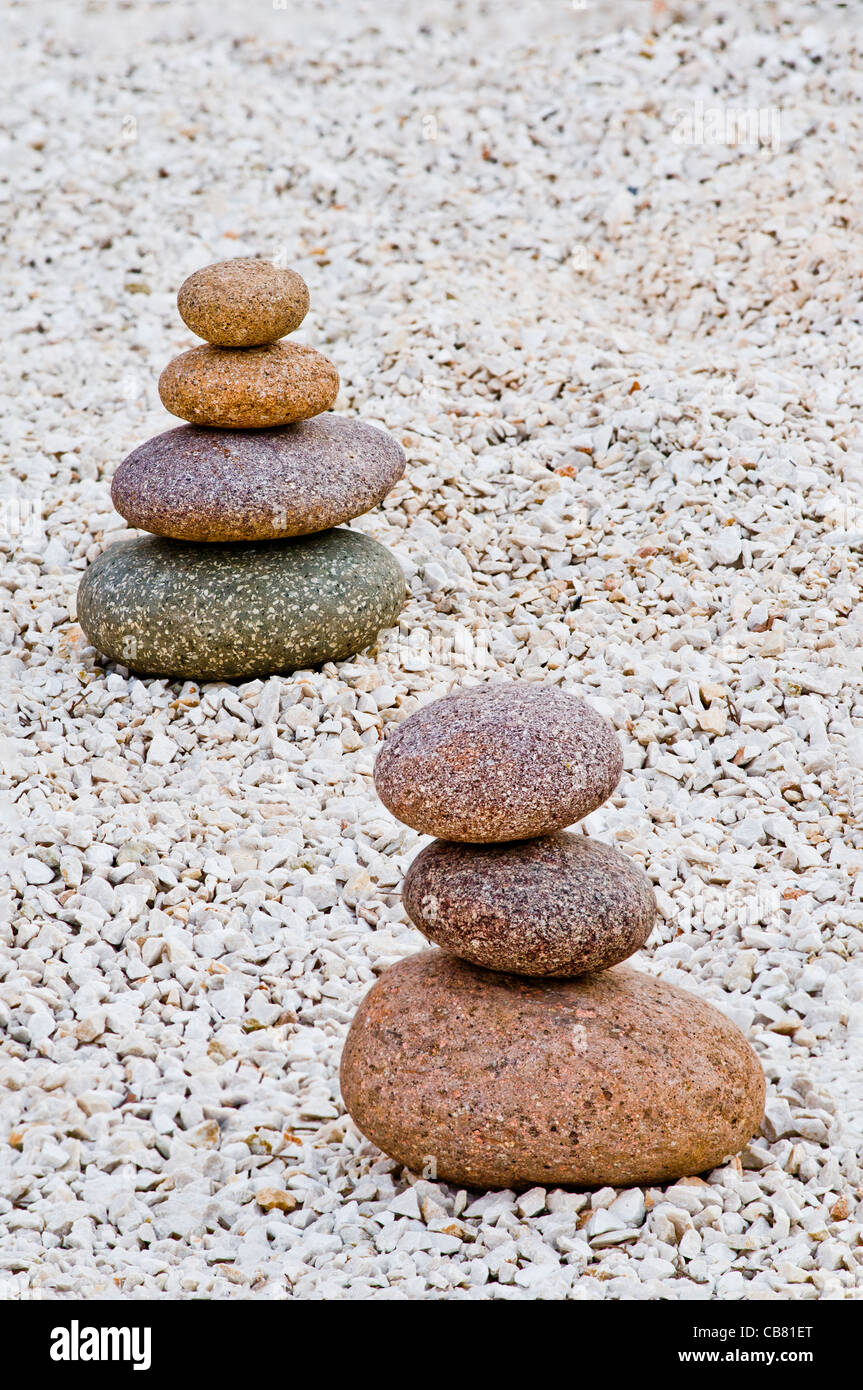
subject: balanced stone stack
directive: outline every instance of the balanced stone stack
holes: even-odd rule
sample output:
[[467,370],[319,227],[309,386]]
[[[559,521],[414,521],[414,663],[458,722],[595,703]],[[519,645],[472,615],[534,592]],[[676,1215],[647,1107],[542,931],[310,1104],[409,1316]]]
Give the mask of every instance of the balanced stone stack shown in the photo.
[[396,619],[405,598],[404,578],[394,555],[377,542],[342,525],[380,503],[405,471],[402,447],[382,431],[360,421],[328,413],[340,386],[333,363],[312,348],[280,339],[300,326],[309,306],[308,289],[299,274],[258,260],[238,259],[196,271],[182,286],[177,301],[185,325],[208,341],[173,360],[163,372],[158,386],[164,407],[189,423],[154,437],[135,449],[119,466],[112,484],[113,504],[130,525],[153,535],[111,545],[86,572],[79,590],[78,617],[90,642],[107,657],[146,674],[200,680],[243,679],[314,666],[356,654]]
[[551,686],[508,682],[465,689],[423,708],[399,725],[380,750],[375,769],[376,788],[386,807],[409,827],[438,837],[412,861],[402,896],[411,921],[440,949],[419,952],[387,970],[360,1005],[344,1049],[340,1081],[346,1107],[363,1133],[390,1156],[414,1171],[469,1187],[618,1186],[671,1180],[712,1168],[744,1145],[759,1127],[764,1103],[764,1074],[742,1033],[717,1010],[687,993],[621,963],[645,942],[655,918],[655,896],[644,872],[617,849],[564,829],[604,803],[618,784],[624,759],[613,727],[582,700]]

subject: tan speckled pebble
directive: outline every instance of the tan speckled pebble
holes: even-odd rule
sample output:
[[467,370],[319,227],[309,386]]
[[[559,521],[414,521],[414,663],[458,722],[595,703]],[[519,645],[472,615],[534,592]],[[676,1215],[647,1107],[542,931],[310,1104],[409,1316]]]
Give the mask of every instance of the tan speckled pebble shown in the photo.
[[311,347],[285,341],[255,348],[233,349],[205,345],[194,348],[171,361],[159,377],[159,394],[165,409],[190,423],[225,428],[268,428],[310,418],[330,409],[339,391],[339,377],[333,363]]
[[270,343],[297,329],[305,317],[309,307],[309,291],[302,277],[294,270],[277,268],[267,261],[244,258],[237,258],[205,267],[189,276],[180,288],[177,299],[178,308],[183,321],[192,331],[212,344],[227,347],[247,347]]
[[364,999],[351,1026],[341,1061],[341,1088],[345,1106],[363,1134],[401,1165],[465,1187],[616,1186],[664,1182],[710,1169],[743,1147],[757,1130],[764,1111],[765,1080],[757,1059],[742,1033],[721,1012],[694,995],[625,966],[568,980],[539,981],[482,970],[437,949],[412,956],[387,969]]

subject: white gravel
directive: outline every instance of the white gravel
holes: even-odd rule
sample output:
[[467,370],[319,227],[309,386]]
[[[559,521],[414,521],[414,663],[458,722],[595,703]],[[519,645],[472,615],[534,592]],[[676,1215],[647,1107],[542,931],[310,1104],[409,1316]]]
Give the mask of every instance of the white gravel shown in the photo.
[[[853,189],[862,156],[859,31],[847,11],[828,3],[603,5],[296,4],[77,3],[10,7],[3,145],[9,185],[1,414],[12,445],[3,483],[2,821],[8,882],[0,926],[0,1021],[9,1034],[0,1135],[0,1292],[5,1296],[690,1299],[855,1298],[863,1287],[863,1192],[857,1160],[863,1132],[860,811],[861,262]],[[419,842],[376,803],[369,774],[381,733],[424,701],[495,671],[568,684],[616,722],[628,750],[620,793],[587,824],[646,865],[663,913],[642,965],[716,1003],[748,1033],[771,1081],[764,1135],[720,1171],[661,1190],[468,1194],[408,1178],[359,1137],[340,1109],[336,1066],[347,1022],[379,970],[421,944],[399,906],[398,884]],[[396,549],[411,583],[402,625],[375,652],[317,673],[201,690],[104,670],[71,617],[80,572],[124,526],[109,504],[109,477],[126,451],[170,424],[155,395],[160,367],[191,342],[173,307],[183,277],[211,260],[257,252],[298,267],[312,289],[312,309],[300,336],[330,354],[343,375],[339,407],[391,428],[410,453],[408,477],[360,527]]]

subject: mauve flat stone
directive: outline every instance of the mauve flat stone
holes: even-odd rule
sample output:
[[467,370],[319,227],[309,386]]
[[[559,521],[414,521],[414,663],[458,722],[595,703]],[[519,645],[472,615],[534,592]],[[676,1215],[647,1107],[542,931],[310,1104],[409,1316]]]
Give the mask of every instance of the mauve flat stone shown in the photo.
[[349,657],[369,645],[381,629],[394,624],[405,598],[404,578],[394,554],[371,538],[348,529],[335,529],[312,536],[280,541],[206,545],[155,537],[113,543],[85,572],[78,591],[78,620],[90,643],[110,659],[142,673],[203,681],[245,679],[306,668]]
[[375,507],[404,473],[405,455],[399,444],[383,431],[358,420],[326,413],[305,422],[265,430],[231,431],[185,425],[151,438],[130,453],[115,473],[110,493],[115,507],[131,526],[165,536],[201,542],[273,539],[312,533],[334,527]]
[[166,410],[193,424],[234,429],[268,428],[311,418],[331,408],[339,391],[339,376],[333,364],[313,348],[292,342],[276,342],[263,346],[238,349],[201,345],[176,357],[165,367],[159,379],[159,395]]
[[551,833],[577,821],[602,804],[617,786],[624,765],[621,747],[613,727],[584,701],[551,685],[525,682],[506,682],[467,687],[417,710],[388,736],[377,757],[373,774],[378,795],[393,815],[417,831],[444,839],[477,843],[509,841]]
[[294,270],[278,268],[268,261],[246,258],[236,258],[204,267],[188,277],[180,288],[177,299],[180,316],[191,331],[215,345],[230,347],[247,347],[265,344],[277,340],[299,327],[309,309],[309,291],[302,277]]
[[486,1188],[629,1186],[670,1181],[711,1169],[744,1146],[760,1126],[764,1102],[764,1076],[752,1049],[735,1025],[699,998],[625,966],[568,980],[538,981],[486,971],[436,949],[413,955],[387,970],[365,997],[350,1028],[341,1063],[341,1091],[347,1109],[364,1135],[401,1165],[460,1186]]
[[617,849],[583,835],[563,832],[541,838],[491,845],[474,845],[436,839],[412,861],[403,884],[402,900],[410,920],[431,941],[455,955],[492,970],[536,976],[572,976],[609,967],[627,958],[644,944],[655,920],[656,906],[652,886],[645,872]]

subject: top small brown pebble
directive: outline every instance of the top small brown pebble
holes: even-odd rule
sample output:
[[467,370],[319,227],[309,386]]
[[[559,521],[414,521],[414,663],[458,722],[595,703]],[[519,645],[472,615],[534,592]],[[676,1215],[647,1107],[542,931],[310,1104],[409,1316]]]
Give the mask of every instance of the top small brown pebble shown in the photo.
[[204,267],[187,278],[179,290],[177,301],[180,314],[187,327],[211,344],[228,347],[250,347],[270,343],[297,329],[305,317],[309,307],[309,291],[301,276],[293,270],[277,268],[267,261],[248,258],[239,258]]

